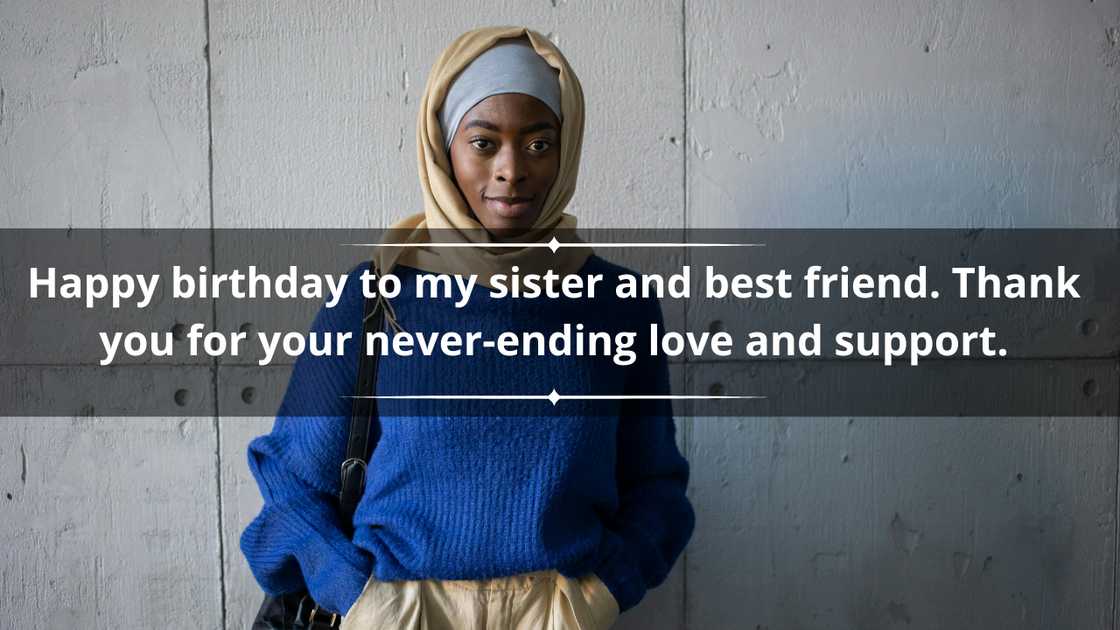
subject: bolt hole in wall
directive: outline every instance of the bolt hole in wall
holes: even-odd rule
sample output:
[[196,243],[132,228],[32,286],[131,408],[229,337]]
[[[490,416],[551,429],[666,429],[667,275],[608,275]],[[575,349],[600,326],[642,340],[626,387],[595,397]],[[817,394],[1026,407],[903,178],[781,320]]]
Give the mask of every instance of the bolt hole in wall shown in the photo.
[[1092,336],[1098,333],[1099,329],[1099,323],[1094,319],[1090,318],[1083,321],[1080,326],[1081,333],[1085,336]]

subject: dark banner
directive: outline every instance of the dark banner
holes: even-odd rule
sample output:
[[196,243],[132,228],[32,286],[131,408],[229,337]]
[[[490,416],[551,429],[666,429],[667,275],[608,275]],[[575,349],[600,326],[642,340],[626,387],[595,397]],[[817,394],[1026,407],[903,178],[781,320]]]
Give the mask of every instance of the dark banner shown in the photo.
[[[484,279],[468,270],[439,279],[426,272],[359,275],[377,242],[403,237],[376,230],[2,230],[0,235],[0,416],[265,416],[277,414],[301,357],[312,371],[350,380],[361,352],[379,353],[383,380],[377,393],[382,414],[532,417],[656,412],[664,400],[679,416],[722,417],[767,416],[1116,416],[1120,397],[1120,231],[1091,229],[653,230],[580,230],[541,244],[552,256],[581,241],[596,257],[576,274],[520,269]],[[354,305],[380,290],[401,319],[371,340],[362,337]],[[333,334],[312,334],[317,315],[338,308]],[[431,251],[450,251],[457,241],[451,234],[433,234]],[[339,413],[338,408],[300,408],[300,415]],[[494,255],[513,250],[507,243],[487,249]],[[333,383],[353,396],[352,384]]]

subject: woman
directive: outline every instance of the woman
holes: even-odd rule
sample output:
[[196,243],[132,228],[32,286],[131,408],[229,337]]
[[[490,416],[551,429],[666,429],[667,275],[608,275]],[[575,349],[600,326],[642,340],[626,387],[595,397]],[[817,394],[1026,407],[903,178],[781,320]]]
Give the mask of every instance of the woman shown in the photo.
[[[380,439],[370,459],[364,496],[354,515],[352,538],[334,506],[358,361],[353,352],[341,357],[299,356],[273,429],[249,443],[249,465],[264,497],[264,508],[243,533],[240,545],[261,588],[273,595],[307,588],[323,610],[344,613],[343,629],[404,628],[606,628],[665,578],[691,535],[695,516],[685,493],[690,468],[674,443],[675,427],[669,401],[648,399],[471,401],[437,408],[416,400],[382,400],[379,406]],[[543,243],[576,224],[563,210],[574,192],[583,132],[583,98],[579,81],[558,49],[539,33],[522,27],[490,27],[464,33],[441,54],[428,79],[418,121],[419,166],[426,211],[391,226],[411,242]],[[618,300],[611,285],[624,270],[583,247],[378,247],[375,257],[379,271],[400,277],[402,292],[384,303],[392,326],[415,331],[477,330],[493,340],[503,331],[556,331],[566,322],[581,322],[590,330],[646,330],[663,319],[656,300]],[[670,391],[665,359],[642,357],[625,367],[599,357],[524,356],[510,359],[491,352],[469,357],[392,355],[382,358],[376,388],[384,395],[445,394],[656,394]],[[503,300],[479,289],[465,306],[452,298],[416,297],[416,277],[430,273],[476,273],[485,285],[493,273],[509,273],[516,266],[519,272],[602,274],[606,280],[593,299]],[[321,309],[312,327],[316,332],[349,331],[361,339],[360,264],[351,273],[345,295],[333,309]]]

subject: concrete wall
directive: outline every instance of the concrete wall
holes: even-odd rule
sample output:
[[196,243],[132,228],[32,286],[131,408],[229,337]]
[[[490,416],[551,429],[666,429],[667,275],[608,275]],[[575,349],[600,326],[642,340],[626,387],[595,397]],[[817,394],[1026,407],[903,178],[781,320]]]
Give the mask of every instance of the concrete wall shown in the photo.
[[[580,188],[570,209],[588,227],[1116,227],[1120,222],[1120,0],[896,0],[626,1],[306,2],[0,0],[0,227],[377,227],[419,208],[413,121],[428,69],[442,47],[465,28],[515,22],[551,35],[579,73],[589,102]],[[1118,430],[1115,419],[820,419],[681,420],[681,440],[695,470],[691,492],[700,520],[692,543],[668,582],[620,622],[619,628],[860,628],[1115,628]],[[183,365],[180,378],[214,410],[214,418],[1,420],[0,437],[0,626],[13,628],[122,627],[245,628],[261,598],[237,548],[237,536],[261,503],[243,456],[248,439],[269,429],[271,418],[226,418],[242,387],[286,377],[283,367],[255,370]],[[117,377],[143,388],[144,368]]]

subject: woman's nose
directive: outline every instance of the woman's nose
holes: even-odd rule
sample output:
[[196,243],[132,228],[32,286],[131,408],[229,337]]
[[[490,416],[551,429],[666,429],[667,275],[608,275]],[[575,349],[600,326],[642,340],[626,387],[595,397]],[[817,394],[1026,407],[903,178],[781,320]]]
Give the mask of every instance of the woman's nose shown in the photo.
[[516,183],[523,180],[527,177],[527,171],[524,159],[512,145],[508,145],[501,149],[494,162],[494,170],[493,174],[495,179],[500,182],[509,182]]

